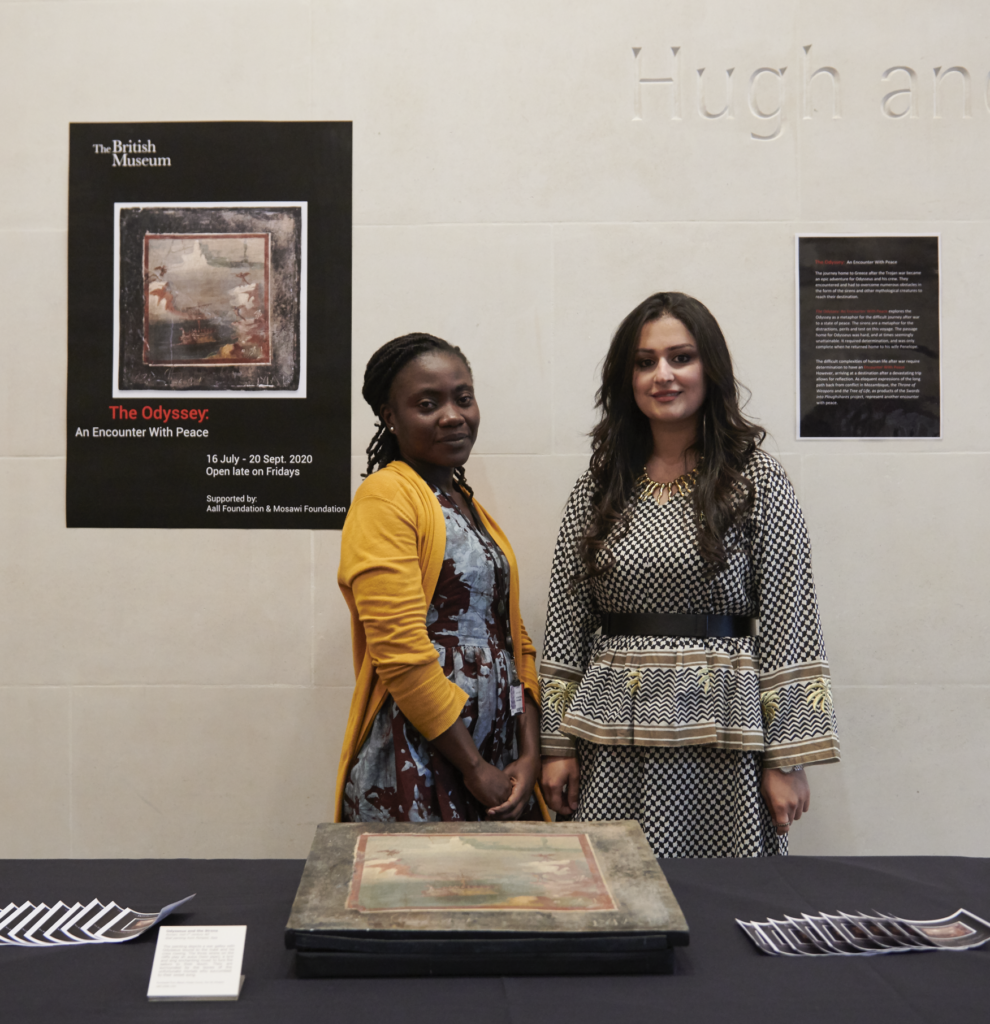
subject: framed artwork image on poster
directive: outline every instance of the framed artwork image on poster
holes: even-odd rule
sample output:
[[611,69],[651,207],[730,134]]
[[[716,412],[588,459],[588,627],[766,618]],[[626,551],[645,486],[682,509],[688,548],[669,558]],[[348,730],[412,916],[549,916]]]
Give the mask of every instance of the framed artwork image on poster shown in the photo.
[[237,203],[115,203],[115,297],[113,397],[167,397],[226,394],[230,397],[306,397],[306,202]]

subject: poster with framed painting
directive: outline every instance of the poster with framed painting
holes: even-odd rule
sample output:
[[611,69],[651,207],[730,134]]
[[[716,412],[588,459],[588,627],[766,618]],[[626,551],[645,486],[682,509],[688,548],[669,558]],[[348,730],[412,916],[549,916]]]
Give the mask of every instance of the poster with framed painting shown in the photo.
[[343,122],[164,122],[70,125],[68,399],[66,522],[68,527],[340,529],[350,498],[351,124]]

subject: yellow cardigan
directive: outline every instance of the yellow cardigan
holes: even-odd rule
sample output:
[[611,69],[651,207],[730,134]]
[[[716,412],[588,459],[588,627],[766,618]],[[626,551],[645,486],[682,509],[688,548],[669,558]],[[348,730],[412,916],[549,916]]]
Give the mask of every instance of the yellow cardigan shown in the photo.
[[[408,720],[429,741],[456,723],[468,696],[445,676],[425,626],[426,616],[439,576],[446,547],[446,528],[442,509],[430,487],[410,466],[396,460],[367,478],[359,488],[344,523],[338,582],[351,613],[353,658],[356,680],[338,772],[334,821],[341,821],[344,789],[350,767],[388,695],[392,696]],[[494,520],[475,502],[477,514],[507,559],[510,571],[510,627],[517,673],[526,690],[539,704],[539,690],[534,647],[522,623],[519,606],[519,574],[510,544]]]

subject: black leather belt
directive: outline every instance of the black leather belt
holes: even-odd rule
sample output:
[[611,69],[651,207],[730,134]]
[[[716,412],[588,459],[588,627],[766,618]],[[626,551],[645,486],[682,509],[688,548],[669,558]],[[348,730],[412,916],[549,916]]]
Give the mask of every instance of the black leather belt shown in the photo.
[[648,613],[608,613],[603,616],[602,635],[606,637],[619,636],[656,636],[700,638],[758,636],[759,619],[743,616]]

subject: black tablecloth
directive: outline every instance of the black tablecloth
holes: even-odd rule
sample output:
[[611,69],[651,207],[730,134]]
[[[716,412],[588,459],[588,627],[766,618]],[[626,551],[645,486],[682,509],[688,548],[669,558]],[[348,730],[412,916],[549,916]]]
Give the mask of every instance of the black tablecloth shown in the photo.
[[677,950],[677,970],[673,976],[544,978],[300,980],[294,977],[293,953],[283,947],[283,931],[303,866],[303,861],[186,860],[110,861],[0,861],[0,903],[106,900],[149,912],[196,891],[197,898],[167,923],[197,925],[246,924],[245,983],[238,1003],[151,1004],[145,999],[157,930],[128,944],[34,949],[0,946],[0,1021],[55,1022],[229,1021],[277,1024],[330,1021],[340,1024],[447,1024],[538,1024],[608,1022],[659,1024],[665,1020],[817,1024],[945,1022],[957,1023],[990,1020],[990,951],[913,953],[861,958],[771,958],[758,953],[734,921],[815,911],[881,911],[917,919],[945,916],[961,906],[990,919],[990,860],[963,858],[791,858],[748,861],[672,861],[662,864],[690,924],[690,947]]

